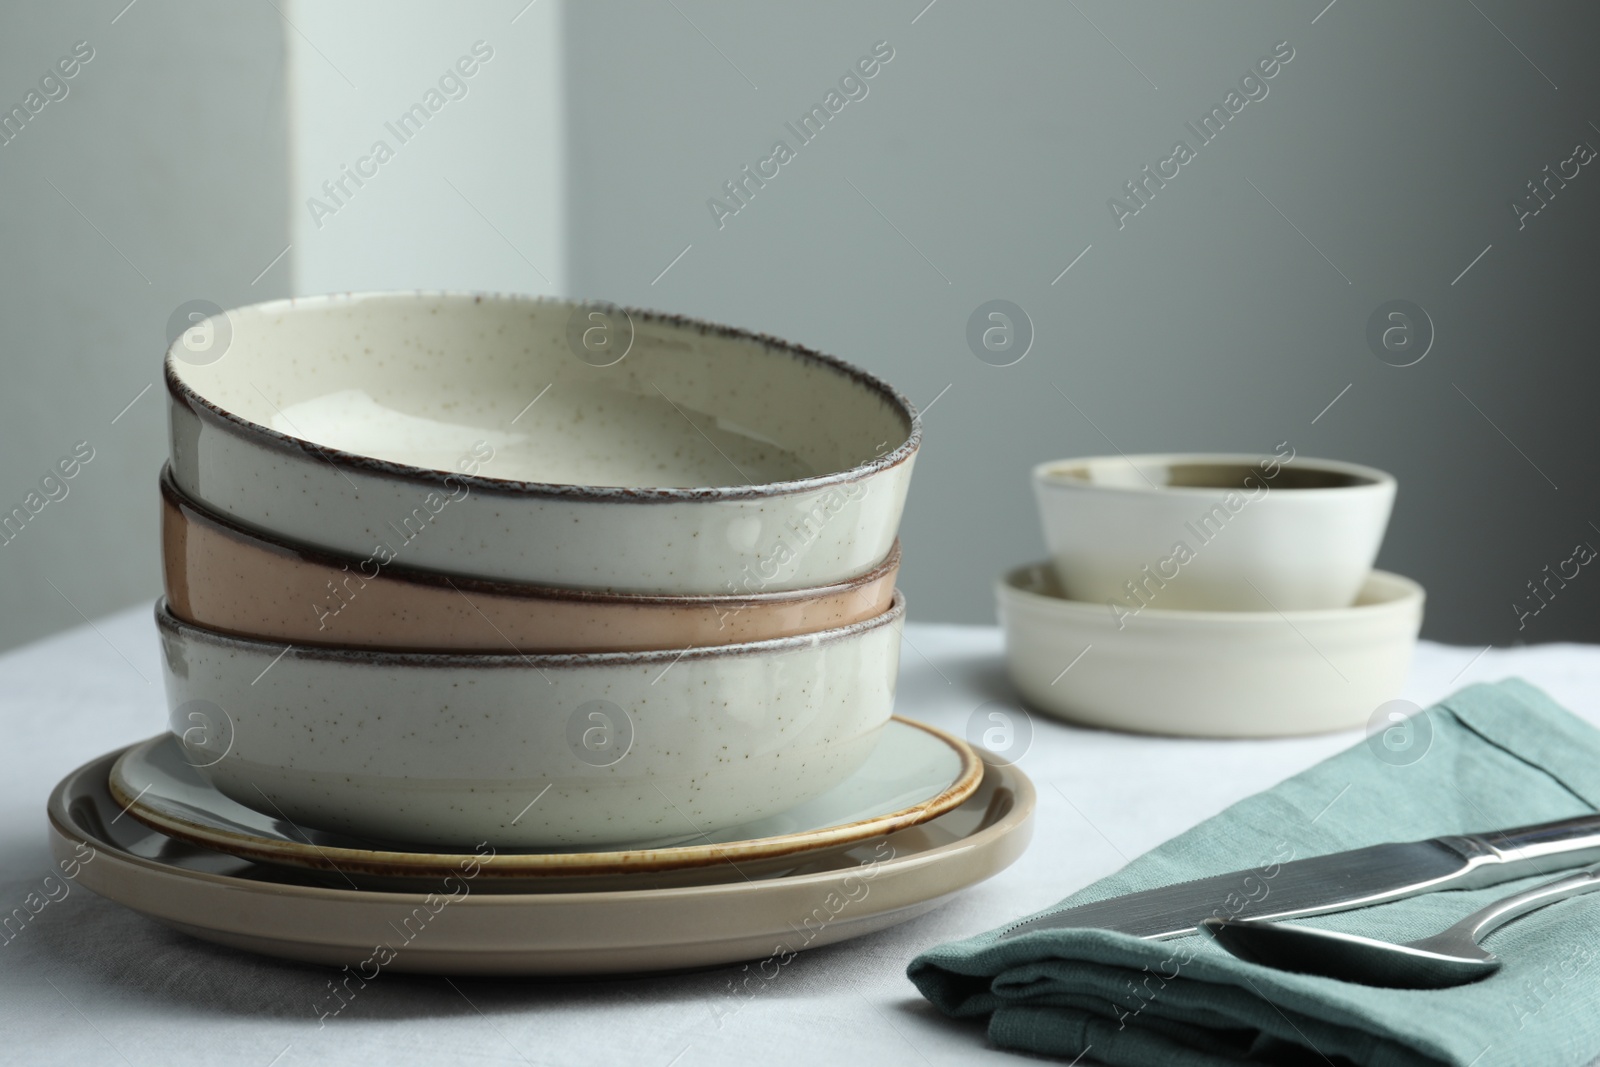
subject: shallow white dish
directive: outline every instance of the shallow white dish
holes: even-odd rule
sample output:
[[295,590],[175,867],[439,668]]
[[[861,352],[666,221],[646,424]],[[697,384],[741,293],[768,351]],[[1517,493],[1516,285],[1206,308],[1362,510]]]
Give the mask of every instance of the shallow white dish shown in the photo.
[[1074,600],[1118,604],[1130,612],[1146,605],[1163,609],[1238,611],[1289,611],[1349,607],[1369,576],[1388,522],[1396,491],[1396,479],[1383,471],[1351,463],[1297,456],[1286,444],[1271,456],[1203,453],[1092,457],[1045,462],[1034,469],[1034,485],[1045,537],[1062,591]]
[[1135,617],[1119,619],[1105,604],[1065,600],[1049,564],[1038,563],[1012,570],[996,586],[1010,674],[1027,704],[1071,722],[1122,730],[1175,735],[1235,737],[1311,734],[1363,725],[1380,704],[1394,698],[1404,682],[1422,620],[1424,592],[1413,580],[1374,570],[1352,608],[1292,612],[1212,612],[1145,609]]
[[[832,584],[869,571],[891,551],[921,433],[913,408],[892,387],[840,361],[772,338],[663,314],[514,296],[411,292],[355,294],[274,301],[214,315],[173,344],[166,361],[172,475],[183,494],[247,526],[363,560],[498,580],[622,592],[702,595],[787,590]],[[590,336],[607,338],[603,352],[588,351]],[[195,334],[211,338],[200,354],[188,339]]]
[[706,881],[708,866],[736,878],[796,863],[808,853],[850,845],[940,816],[966,801],[983,778],[979,758],[965,742],[924,724],[898,718],[891,720],[866,762],[845,780],[816,798],[767,818],[706,834],[688,833],[680,841],[602,852],[567,849],[499,851],[486,859],[465,843],[453,851],[425,850],[389,842],[349,837],[297,826],[242,805],[217,791],[194,766],[179,739],[167,733],[127,749],[110,769],[110,794],[131,816],[172,837],[256,861],[327,871],[365,881],[435,879],[457,872],[464,862],[475,861],[481,878],[501,886],[515,882],[572,884],[574,878],[610,885],[644,874],[660,885],[665,879]]
[[761,819],[809,800],[840,783],[867,760],[891,714],[905,600],[897,593],[891,610],[863,623],[798,637],[677,651],[548,655],[417,653],[295,647],[226,635],[178,620],[160,603],[156,610],[172,732],[185,740],[190,760],[222,792],[241,803],[298,824],[360,836],[445,846],[486,840],[497,847],[577,846],[673,839]]
[[[71,772],[53,791],[47,805],[52,853],[89,890],[193,936],[234,948],[350,969],[343,988],[354,991],[386,970],[432,973],[563,976],[640,973],[713,966],[747,960],[764,960],[763,977],[793,960],[796,952],[873,932],[925,913],[956,892],[1003,871],[1023,852],[1031,835],[1036,792],[1019,768],[986,762],[980,787],[964,804],[937,819],[824,856],[806,858],[778,874],[655,889],[635,874],[637,888],[579,892],[494,893],[471,865],[439,881],[432,891],[389,892],[353,889],[335,874],[257,864],[178,841],[125,817],[106,789],[108,770],[120,753],[115,751]],[[328,992],[319,1010],[337,1014],[346,1003]],[[725,1006],[742,1007],[747,993],[738,990]]]

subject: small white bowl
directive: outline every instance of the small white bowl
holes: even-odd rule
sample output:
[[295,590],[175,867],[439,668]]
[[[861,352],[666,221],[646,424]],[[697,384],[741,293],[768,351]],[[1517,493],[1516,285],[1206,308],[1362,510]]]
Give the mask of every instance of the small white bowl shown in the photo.
[[1356,464],[1298,457],[1283,447],[1268,458],[1239,454],[1181,454],[1087,457],[1039,464],[1032,473],[1046,541],[1063,591],[1073,600],[1117,604],[1133,614],[1150,608],[1233,611],[1290,611],[1346,607],[1353,603],[1370,573],[1392,509],[1397,484],[1391,474]]
[[304,825],[361,836],[434,845],[489,843],[497,847],[593,846],[687,839],[785,811],[836,786],[867,759],[891,715],[905,600],[897,594],[890,610],[866,622],[803,636],[687,650],[553,655],[418,653],[292,646],[231,636],[181,621],[158,604],[170,724],[193,764],[225,795],[258,811]]
[[1208,612],[1147,609],[1134,619],[1120,619],[1104,604],[1065,600],[1048,564],[1038,563],[1013,570],[996,585],[1010,676],[1029,705],[1070,722],[1119,730],[1183,736],[1260,737],[1321,733],[1363,725],[1381,704],[1394,698],[1404,683],[1422,620],[1424,591],[1415,581],[1373,570],[1353,607],[1291,612]]
[[[660,595],[736,595],[812,588],[850,580],[877,567],[894,541],[921,433],[912,405],[885,383],[837,359],[768,337],[669,315],[505,295],[411,292],[294,298],[213,314],[173,344],[167,358],[172,476],[184,495],[245,526],[356,559],[513,583]],[[590,334],[609,338],[603,353],[589,351]],[[210,342],[194,351],[195,332]]]

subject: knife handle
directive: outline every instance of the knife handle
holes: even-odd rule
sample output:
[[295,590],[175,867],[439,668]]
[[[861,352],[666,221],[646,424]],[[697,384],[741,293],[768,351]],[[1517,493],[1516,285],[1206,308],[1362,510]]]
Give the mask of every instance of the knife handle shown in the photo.
[[1460,840],[1469,844],[1477,855],[1480,871],[1488,880],[1486,884],[1600,862],[1600,813],[1484,834],[1466,835]]

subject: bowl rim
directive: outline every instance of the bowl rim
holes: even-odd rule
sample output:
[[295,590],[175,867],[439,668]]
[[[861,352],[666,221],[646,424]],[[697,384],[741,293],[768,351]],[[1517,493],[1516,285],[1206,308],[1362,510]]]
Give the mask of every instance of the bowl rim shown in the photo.
[[295,659],[331,661],[347,664],[419,669],[506,668],[573,668],[630,666],[735,657],[745,655],[780,654],[837,643],[901,621],[905,613],[905,595],[896,588],[889,609],[875,616],[849,625],[805,634],[725,645],[654,650],[571,653],[519,653],[428,652],[304,645],[241,636],[182,620],[171,611],[164,595],[154,603],[155,622],[163,638],[170,633],[185,640],[281,658],[292,652]]
[[222,310],[223,317],[242,311],[269,314],[361,303],[428,298],[455,304],[484,302],[578,308],[593,307],[620,311],[637,320],[747,343],[823,367],[878,395],[903,421],[908,436],[892,450],[847,469],[801,479],[740,486],[682,487],[598,486],[518,480],[420,467],[344,450],[275,430],[233,412],[206,398],[182,378],[174,353],[179,341],[174,339],[165,351],[163,378],[170,402],[180,404],[201,419],[273,449],[296,452],[344,468],[430,486],[455,478],[469,488],[502,496],[649,503],[671,503],[757,499],[802,493],[858,481],[905,463],[918,451],[922,438],[921,415],[912,403],[884,380],[841,359],[777,337],[668,312],[641,309],[599,301],[491,291],[419,290],[371,290],[289,297]]
[[[886,557],[865,573],[822,585],[793,589],[721,594],[671,594],[604,591],[466,576],[386,563],[377,577],[396,583],[433,588],[450,588],[479,595],[534,601],[572,601],[599,607],[676,607],[690,609],[756,608],[808,602],[858,591],[894,572],[902,562],[901,540],[896,538]],[[180,523],[207,528],[246,550],[335,569],[356,567],[362,560],[247,526],[185,494],[177,484],[169,464],[163,464],[159,481],[163,505],[177,511]]]
[[[1136,623],[1161,622],[1179,625],[1234,626],[1328,622],[1363,618],[1388,612],[1408,611],[1422,606],[1426,598],[1425,589],[1416,581],[1396,573],[1373,568],[1362,586],[1363,593],[1375,585],[1393,590],[1396,595],[1383,600],[1337,608],[1254,611],[1198,610],[1146,607],[1137,612]],[[1050,570],[1050,561],[1038,561],[1009,569],[995,583],[996,600],[1002,607],[1021,606],[1052,614],[1058,618],[1078,620],[1105,614],[1106,603],[1078,601],[1021,588],[1017,583],[1021,576]]]
[[[1040,462],[1032,468],[1032,480],[1037,488],[1155,497],[1165,494],[1211,497],[1230,488],[1221,486],[1188,486],[1110,485],[1086,481],[1055,473],[1056,469],[1066,466],[1125,461],[1130,464],[1199,465],[1257,465],[1276,456],[1233,452],[1171,452],[1068,457]],[[1384,491],[1398,486],[1395,476],[1380,469],[1348,461],[1297,456],[1281,466],[1340,474],[1367,479],[1357,484],[1341,486],[1273,488],[1272,493],[1332,495]]]

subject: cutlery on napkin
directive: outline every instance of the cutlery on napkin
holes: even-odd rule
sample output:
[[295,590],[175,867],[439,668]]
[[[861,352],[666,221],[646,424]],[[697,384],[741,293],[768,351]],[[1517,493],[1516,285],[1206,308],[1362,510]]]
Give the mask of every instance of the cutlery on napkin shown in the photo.
[[[1002,1047],[1114,1065],[1159,1063],[1180,1066],[1344,1060],[1378,1067],[1588,1064],[1600,1051],[1600,909],[1580,900],[1551,905],[1495,934],[1504,967],[1481,982],[1445,990],[1382,989],[1268,968],[1236,959],[1201,935],[1158,941],[1100,929],[1045,929],[1005,939],[994,931],[925,952],[911,963],[908,974],[924,995],[949,1016],[987,1020],[990,1039]],[[1261,875],[1290,860],[1400,840],[1465,834],[1479,829],[1581,817],[1600,811],[1600,733],[1524,682],[1470,686],[1427,710],[1434,739],[1426,757],[1402,767],[1380,761],[1363,742],[1217,815],[1045,912],[1231,871],[1248,861]],[[1554,864],[1522,881],[1493,887],[1435,892],[1317,918],[1318,926],[1399,943],[1434,933],[1507,893],[1535,885],[1560,868]],[[1341,789],[1345,800],[1317,817]]]

